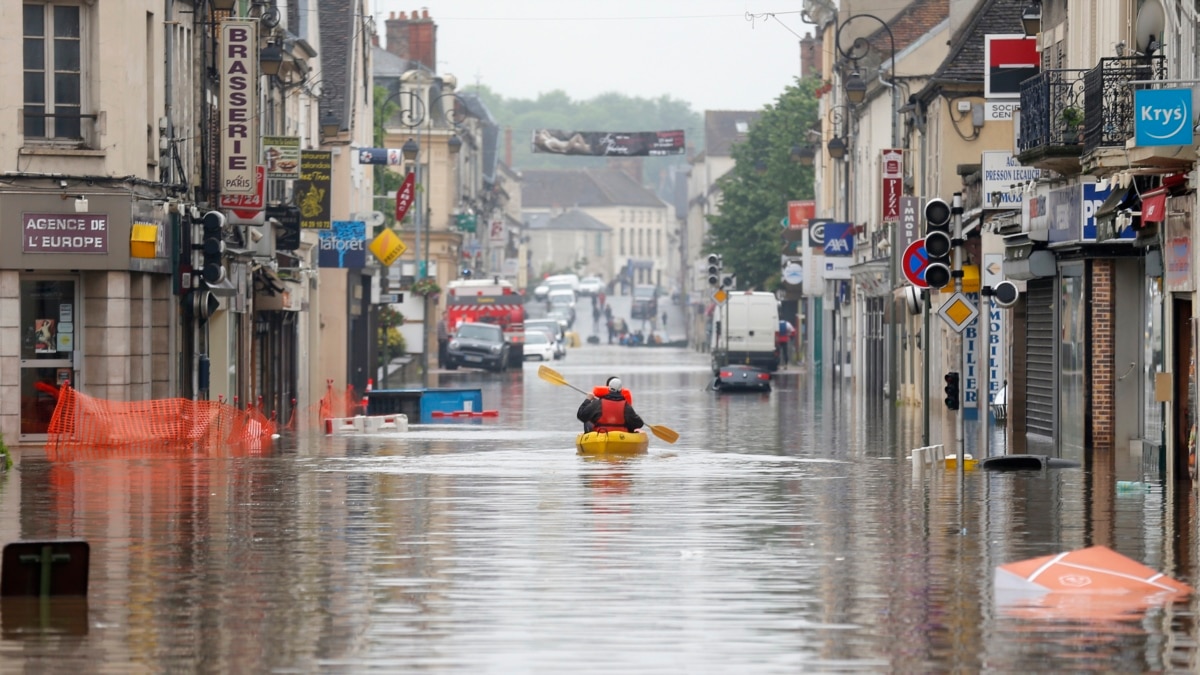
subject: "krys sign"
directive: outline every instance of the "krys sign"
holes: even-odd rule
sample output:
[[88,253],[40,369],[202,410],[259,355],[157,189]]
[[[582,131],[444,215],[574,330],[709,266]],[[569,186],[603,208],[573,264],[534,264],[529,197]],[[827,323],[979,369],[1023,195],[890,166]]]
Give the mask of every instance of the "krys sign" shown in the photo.
[[1135,141],[1137,146],[1162,146],[1191,145],[1193,141],[1192,126],[1192,89],[1167,89],[1149,90],[1135,90]]

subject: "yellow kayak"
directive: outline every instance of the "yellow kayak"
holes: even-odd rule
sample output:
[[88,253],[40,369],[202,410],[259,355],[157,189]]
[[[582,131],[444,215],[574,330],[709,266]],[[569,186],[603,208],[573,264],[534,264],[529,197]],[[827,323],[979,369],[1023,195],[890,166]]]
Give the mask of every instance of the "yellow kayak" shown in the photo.
[[620,456],[642,454],[647,451],[649,438],[647,434],[639,432],[589,432],[581,434],[577,437],[577,450],[579,455],[600,456]]

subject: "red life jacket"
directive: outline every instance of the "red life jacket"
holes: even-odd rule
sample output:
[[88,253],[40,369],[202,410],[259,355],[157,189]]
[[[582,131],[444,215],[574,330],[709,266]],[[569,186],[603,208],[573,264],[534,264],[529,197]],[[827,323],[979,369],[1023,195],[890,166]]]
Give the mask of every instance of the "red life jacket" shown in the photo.
[[[606,386],[594,386],[592,393],[596,398],[601,399],[609,393],[610,389]],[[621,391],[623,398],[632,406],[632,395],[629,390],[623,388]]]
[[601,398],[601,411],[599,419],[595,423],[594,431],[626,431],[628,430],[625,424],[625,412],[626,400],[618,401],[606,398]]

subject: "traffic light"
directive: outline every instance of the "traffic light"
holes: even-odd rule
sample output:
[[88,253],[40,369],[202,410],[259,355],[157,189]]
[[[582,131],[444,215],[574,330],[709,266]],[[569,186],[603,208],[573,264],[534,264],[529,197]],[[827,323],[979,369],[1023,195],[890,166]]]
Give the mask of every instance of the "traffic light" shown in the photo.
[[707,259],[707,279],[710,286],[717,287],[721,285],[722,257],[717,254],[710,254]]
[[944,389],[946,396],[944,402],[949,410],[958,410],[960,406],[960,375],[957,371],[946,372],[944,377],[945,383]]
[[924,274],[925,280],[930,288],[939,289],[949,284],[952,278],[950,257],[953,246],[950,230],[951,208],[947,202],[939,198],[934,198],[927,203],[924,210],[926,224],[925,249],[928,259]]
[[225,247],[223,231],[225,223],[225,218],[223,214],[217,211],[208,211],[202,218],[203,235],[202,244],[203,257],[202,272],[202,278],[210,285],[218,284],[225,279],[225,269],[223,259]]
[[220,301],[212,292],[206,289],[196,289],[191,292],[189,298],[190,302],[188,306],[192,316],[197,322],[202,323],[206,322],[220,307]]

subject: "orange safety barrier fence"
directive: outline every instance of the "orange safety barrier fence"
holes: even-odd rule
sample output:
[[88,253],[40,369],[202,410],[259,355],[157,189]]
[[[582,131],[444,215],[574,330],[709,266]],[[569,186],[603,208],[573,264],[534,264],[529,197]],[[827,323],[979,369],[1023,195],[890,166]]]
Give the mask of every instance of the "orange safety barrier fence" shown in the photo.
[[[356,394],[353,385],[348,385],[342,394],[335,391],[332,380],[327,380],[327,389],[325,395],[316,403],[309,407],[307,416],[308,426],[314,429],[324,429],[324,419],[353,417],[362,414],[366,414],[361,397]],[[294,423],[288,427],[294,429]]]
[[204,450],[213,453],[244,450],[254,454],[263,450],[277,430],[276,423],[252,406],[246,410],[218,401],[198,401],[182,398],[124,402],[101,399],[86,395],[65,384],[58,392],[58,401],[47,431],[46,456],[52,461],[139,455],[147,452],[184,454]]

